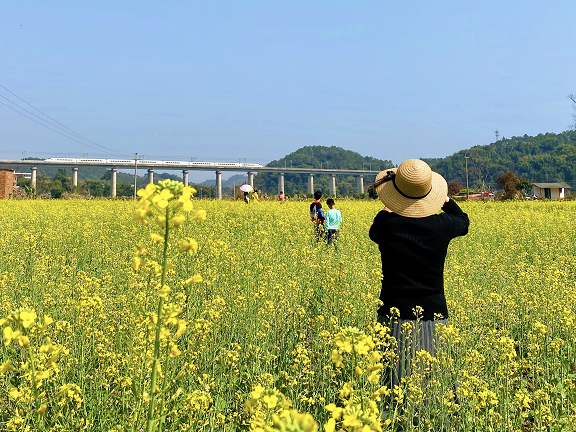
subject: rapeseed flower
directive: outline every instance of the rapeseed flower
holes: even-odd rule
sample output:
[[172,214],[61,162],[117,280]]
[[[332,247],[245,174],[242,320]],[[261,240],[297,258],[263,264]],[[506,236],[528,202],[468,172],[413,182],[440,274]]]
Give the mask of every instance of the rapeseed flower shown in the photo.
[[[246,395],[259,384],[291,396],[303,416],[308,412],[334,431],[344,429],[342,414],[337,421],[321,408],[333,401],[340,410],[353,405],[348,421],[354,424],[372,409],[367,398],[380,408],[391,407],[382,429],[435,430],[450,425],[450,430],[570,430],[576,421],[572,364],[576,314],[573,298],[576,281],[573,262],[576,202],[462,203],[472,222],[470,234],[449,244],[444,280],[451,325],[438,324],[436,354],[410,363],[410,375],[395,388],[384,385],[382,377],[394,372],[399,342],[392,337],[388,325],[380,326],[374,321],[382,281],[378,247],[366,241],[366,232],[382,205],[378,202],[342,201],[341,210],[348,219],[339,259],[329,261],[310,240],[309,223],[302,216],[303,203],[293,200],[280,209],[276,203],[263,201],[257,208],[226,200],[198,201],[175,192],[163,210],[151,198],[160,191],[153,184],[149,199],[141,198],[136,205],[131,201],[29,200],[0,202],[2,268],[0,272],[0,326],[29,339],[27,348],[13,338],[3,349],[0,370],[11,383],[3,393],[11,408],[2,425],[5,430],[92,430],[121,431],[146,419],[150,400],[155,399],[152,419],[165,430],[245,430],[258,419],[261,428],[282,427],[293,424],[281,406],[271,412],[259,398],[253,414],[244,410]],[[163,242],[155,243],[149,233],[153,231],[163,238],[169,228],[166,284],[173,288],[164,301],[159,320],[155,305],[164,267]],[[68,378],[82,375],[81,409],[66,395],[56,396]],[[155,325],[160,325],[158,378],[151,394],[151,375],[154,359]],[[347,327],[355,327],[376,345],[343,334],[340,347],[333,340]],[[194,225],[199,205],[220,217],[207,219],[200,230]],[[35,310],[38,316],[29,328],[22,327],[20,310]],[[203,249],[180,251],[179,240],[193,237]],[[197,273],[203,278],[201,289],[186,288],[183,283]],[[175,231],[170,221],[179,212],[187,219]],[[126,256],[139,258],[140,272],[133,272]],[[44,330],[43,313],[55,320]],[[20,395],[16,400],[8,394],[14,386]],[[32,380],[42,380],[35,396]],[[48,407],[42,417],[36,412],[44,403]],[[126,219],[134,210],[138,225]],[[169,356],[174,344],[181,355]],[[416,411],[421,425],[411,424]],[[98,428],[85,418],[98,418]],[[130,250],[141,241],[141,249]]]
[[192,255],[196,254],[198,250],[198,244],[196,240],[187,238],[188,239],[183,239],[179,241],[178,245],[179,245],[180,252],[184,253],[188,253]]
[[184,285],[189,285],[193,283],[199,283],[203,281],[202,277],[199,275],[195,275],[189,278],[184,281]]
[[34,323],[37,317],[37,314],[33,311],[26,310],[22,310],[20,313],[19,317],[21,322],[22,327],[26,328],[30,328]]
[[5,374],[6,372],[15,371],[16,371],[16,369],[13,365],[11,360],[9,359],[1,364],[0,365],[0,374]]

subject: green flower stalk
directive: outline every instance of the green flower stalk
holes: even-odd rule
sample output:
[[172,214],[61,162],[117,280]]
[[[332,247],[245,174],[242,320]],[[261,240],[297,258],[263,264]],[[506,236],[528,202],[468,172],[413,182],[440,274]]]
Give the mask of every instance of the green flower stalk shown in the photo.
[[[134,215],[134,220],[146,226],[150,225],[150,219],[162,230],[160,234],[151,232],[150,237],[153,243],[162,247],[160,262],[156,262],[148,259],[148,253],[143,244],[137,244],[133,261],[135,270],[148,267],[154,270],[155,275],[160,277],[156,315],[151,318],[155,326],[154,349],[150,381],[146,432],[153,432],[157,427],[158,420],[155,415],[157,397],[161,391],[158,386],[158,373],[160,368],[161,354],[161,336],[163,325],[171,322],[175,318],[163,317],[163,311],[164,303],[170,293],[170,289],[166,283],[166,275],[171,266],[168,261],[168,253],[171,230],[179,228],[186,220],[185,213],[190,212],[193,208],[191,197],[196,192],[193,188],[185,186],[180,182],[168,180],[160,181],[158,185],[150,184],[144,189],[139,189],[140,204]],[[197,242],[193,238],[179,241],[179,252],[194,254],[198,248]],[[202,220],[206,218],[206,212],[200,209],[194,218]],[[197,274],[194,279],[185,283],[199,282],[203,279]],[[171,355],[179,355],[179,351],[174,344]],[[185,322],[178,322],[179,328],[185,328]],[[180,331],[174,336],[179,336]]]

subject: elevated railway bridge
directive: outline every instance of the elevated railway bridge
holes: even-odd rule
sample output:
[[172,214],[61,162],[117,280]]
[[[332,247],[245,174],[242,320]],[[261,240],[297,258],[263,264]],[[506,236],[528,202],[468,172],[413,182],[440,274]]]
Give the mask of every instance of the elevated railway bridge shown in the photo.
[[203,171],[214,170],[216,177],[216,195],[218,199],[222,199],[222,172],[226,171],[247,172],[248,179],[247,183],[253,186],[254,173],[265,172],[278,173],[278,191],[284,191],[284,174],[308,174],[307,192],[314,193],[314,175],[330,175],[329,194],[334,197],[337,191],[336,186],[336,176],[341,175],[351,175],[357,177],[357,193],[364,193],[364,176],[376,176],[380,171],[366,170],[292,168],[265,167],[255,164],[167,161],[152,161],[140,160],[136,161],[104,160],[93,159],[89,160],[4,160],[0,159],[0,164],[15,166],[19,169],[30,167],[32,186],[36,187],[36,179],[38,166],[72,167],[72,186],[78,186],[78,170],[83,167],[94,166],[109,168],[112,174],[110,196],[116,198],[116,174],[118,169],[148,169],[148,183],[154,183],[154,169],[169,170],[182,170],[183,183],[188,186],[188,175],[191,170]]

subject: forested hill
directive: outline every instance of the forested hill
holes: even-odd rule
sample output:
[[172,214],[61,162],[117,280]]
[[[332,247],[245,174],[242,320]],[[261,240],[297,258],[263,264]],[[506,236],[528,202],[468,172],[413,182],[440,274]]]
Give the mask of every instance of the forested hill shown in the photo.
[[568,183],[572,188],[576,188],[576,131],[567,131],[559,134],[549,133],[533,136],[513,137],[508,139],[504,138],[488,145],[474,147],[464,150],[442,159],[424,159],[436,171],[443,175],[448,182],[455,181],[464,188],[466,184],[465,169],[465,156],[468,156],[468,164],[469,184],[471,189],[482,189],[483,183],[490,188],[494,188],[495,180],[500,174],[511,171],[518,176],[532,182],[555,182],[562,181]]
[[[272,161],[265,166],[278,167],[344,169],[363,169],[382,170],[394,166],[390,160],[382,160],[371,157],[364,157],[358,153],[334,146],[329,147],[323,146],[305,146],[279,160]],[[303,194],[307,192],[308,174],[285,174],[285,193],[290,194],[294,193]],[[276,194],[278,187],[278,173],[261,173],[254,177],[254,186],[258,189],[263,190],[270,194]],[[352,195],[357,193],[357,181],[355,177],[339,175],[336,179],[337,195]],[[329,175],[314,175],[314,188],[327,194],[329,190]],[[365,186],[374,181],[374,176],[365,176]]]

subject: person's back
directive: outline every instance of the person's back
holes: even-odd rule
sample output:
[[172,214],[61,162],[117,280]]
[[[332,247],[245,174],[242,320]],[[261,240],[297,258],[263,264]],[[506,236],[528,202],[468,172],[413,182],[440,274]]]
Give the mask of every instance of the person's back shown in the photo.
[[326,212],[325,217],[325,229],[333,229],[338,230],[339,226],[342,222],[341,212],[335,208],[332,208]]
[[441,314],[444,318],[448,317],[443,285],[444,264],[449,242],[454,238],[466,234],[469,222],[466,214],[462,212],[454,201],[450,200],[442,206],[443,213],[420,218],[406,217],[384,210],[377,215],[369,232],[370,239],[378,244],[381,253],[383,278],[380,298],[385,304],[379,309],[379,314],[384,315],[388,314],[391,307],[399,308],[402,319],[412,317],[414,307],[421,306],[424,310],[423,319],[434,319],[434,314]]
[[323,236],[323,227],[325,219],[324,213],[320,201],[323,194],[319,191],[314,192],[314,200],[310,206],[310,215],[311,219],[314,224],[315,228],[317,241]]
[[324,229],[327,235],[327,242],[329,246],[333,241],[337,241],[339,229],[339,227],[342,222],[341,212],[335,208],[335,204],[334,200],[330,198],[325,202],[329,208],[325,215]]
[[310,204],[310,216],[312,221],[318,224],[323,223],[324,223],[325,216],[323,210],[322,205],[320,202],[320,197]]

